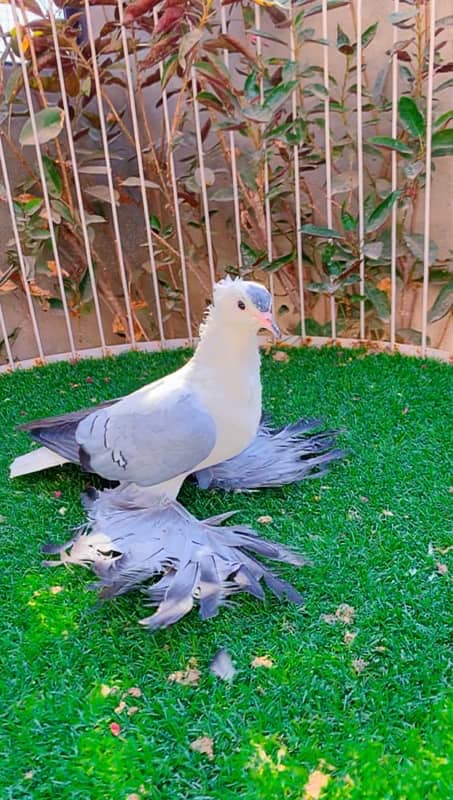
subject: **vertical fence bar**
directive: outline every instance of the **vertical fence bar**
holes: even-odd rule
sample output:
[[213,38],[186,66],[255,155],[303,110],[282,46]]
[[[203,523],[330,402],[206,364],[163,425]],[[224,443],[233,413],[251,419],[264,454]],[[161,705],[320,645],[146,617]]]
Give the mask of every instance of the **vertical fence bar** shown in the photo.
[[[295,215],[296,219],[296,246],[298,283],[300,310],[300,334],[305,340],[306,334],[304,292],[303,259],[303,252],[301,226],[302,219],[301,210],[300,173],[299,144],[295,144],[293,148],[294,178]],[[289,8],[290,32],[290,56],[292,61],[296,62],[296,42],[294,24],[294,13],[293,2],[291,2]],[[294,121],[297,117],[297,93],[295,90],[292,95],[292,118]]]
[[2,136],[0,131],[0,161],[8,206],[19,263],[26,300],[32,324],[33,332],[36,343],[38,354],[41,361],[45,361],[45,357],[33,302],[28,281],[27,271],[14,209],[13,197],[11,189],[4,150]]
[[[235,226],[236,243],[238,266],[240,270],[242,266],[241,239],[240,205],[239,196],[237,174],[237,164],[235,144],[235,138],[234,131],[228,131],[231,164],[233,199]],[[225,6],[221,5],[220,9],[221,19],[221,28],[222,34],[226,34],[227,30],[226,13]],[[229,56],[228,51],[224,48],[224,62],[226,67],[229,68]]]
[[127,33],[124,23],[124,16],[122,0],[118,0],[118,6],[119,20],[121,28],[121,34],[125,63],[125,67],[129,99],[129,108],[131,116],[136,153],[145,226],[148,251],[150,260],[153,288],[155,299],[158,327],[161,344],[164,344],[165,340],[156,264],[150,222],[149,208],[145,178],[144,167],[134,90],[134,86],[129,59],[129,55],[127,39]]
[[[397,202],[392,205],[391,220],[391,294],[390,301],[391,305],[390,324],[390,343],[394,350],[396,338],[396,306],[397,298],[396,275],[397,245]],[[396,50],[396,44],[398,40],[398,28],[394,24],[392,38],[393,42],[392,65],[392,104],[391,137],[397,139],[398,97],[398,56]],[[398,169],[398,158],[396,150],[392,150],[391,159],[391,187],[393,193],[397,190]],[[399,13],[399,0],[394,0],[394,12]]]
[[[20,63],[33,136],[39,174],[41,183],[51,242],[56,268],[57,277],[62,303],[69,345],[72,357],[76,358],[76,350],[65,290],[62,268],[57,244],[52,211],[40,146],[29,76],[23,53],[23,39],[17,11],[16,0],[11,0],[11,8],[16,31],[18,46],[20,54]],[[28,24],[25,8],[21,8],[25,28]]]
[[5,349],[9,365],[14,371],[15,365],[8,336],[5,319],[4,320],[3,308],[0,302],[0,331],[3,338],[3,342]]
[[101,136],[107,174],[108,189],[109,193],[113,226],[115,238],[115,247],[120,273],[122,288],[125,300],[125,306],[130,340],[133,346],[136,342],[127,276],[122,247],[121,236],[115,194],[107,133],[102,100],[102,96],[98,63],[89,0],[84,0],[85,17],[92,62],[92,67],[100,124]]
[[430,242],[431,188],[432,166],[431,160],[432,148],[433,89],[434,75],[435,33],[436,4],[435,0],[430,0],[429,7],[429,32],[428,65],[427,99],[426,118],[426,164],[424,210],[424,243],[423,266],[422,313],[422,355],[426,356],[428,313],[429,277],[430,257],[429,259]]
[[199,104],[197,98],[197,82],[196,71],[194,67],[191,68],[191,77],[196,138],[201,187],[203,210],[205,220],[206,242],[207,246],[208,262],[212,287],[214,287],[216,281],[214,257],[212,241],[212,235],[209,211],[209,206],[207,190],[203,145],[201,128]]
[[[357,0],[356,20],[357,40],[357,90],[356,94],[357,106],[357,155],[358,177],[358,202],[359,232],[360,264],[360,294],[363,298],[365,291],[365,260],[363,251],[364,245],[364,230],[365,226],[364,215],[364,172],[363,149],[363,124],[362,99],[362,0]],[[365,309],[364,300],[360,300],[360,339],[365,339]]]
[[[330,132],[330,90],[329,67],[329,49],[327,44],[323,44],[323,82],[327,93],[324,102],[325,134],[325,152],[326,174],[326,210],[327,226],[332,229],[333,225],[332,190],[332,166]],[[322,0],[322,37],[326,42],[328,38],[328,22],[327,15],[328,11],[327,0]],[[336,338],[337,333],[336,328],[336,311],[335,296],[331,295],[330,300],[331,334],[332,338]]]
[[[165,133],[169,149],[169,168],[173,199],[176,229],[179,252],[183,289],[185,316],[187,330],[187,334],[190,344],[193,340],[192,329],[192,318],[188,282],[187,267],[185,253],[185,247],[182,226],[174,157],[171,139],[171,130],[167,91],[166,88],[162,88],[162,105],[164,117],[164,121]],[[155,7],[153,13],[154,26],[158,24],[158,15]],[[163,74],[163,63],[160,61],[159,67],[161,81]]]
[[65,85],[63,67],[56,23],[53,11],[50,4],[48,10],[55,50],[56,62],[65,119],[65,126],[68,145],[71,161],[74,185],[78,208],[89,277],[92,290],[95,313],[102,351],[106,354],[106,345],[94,266],[91,251],[83,201],[74,142],[73,137],[69,107]]
[[[272,231],[271,208],[269,194],[269,173],[268,150],[265,143],[263,144],[264,166],[264,197],[267,256],[269,262],[273,261]],[[259,5],[255,4],[255,27],[259,35],[261,29],[261,10]],[[256,52],[259,59],[262,55],[262,44],[260,35],[256,36]],[[274,281],[273,274],[269,274],[269,288],[273,298],[274,296]],[[261,105],[264,101],[264,88],[263,79],[261,76],[260,81],[260,99]]]

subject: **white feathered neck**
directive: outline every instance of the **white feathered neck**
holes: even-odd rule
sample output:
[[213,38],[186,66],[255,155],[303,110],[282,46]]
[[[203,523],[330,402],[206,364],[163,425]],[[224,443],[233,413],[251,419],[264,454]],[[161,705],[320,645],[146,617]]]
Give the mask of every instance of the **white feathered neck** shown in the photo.
[[244,368],[249,371],[259,369],[259,349],[257,332],[251,327],[231,324],[223,308],[213,305],[209,309],[200,327],[200,340],[193,358],[194,365],[201,364],[205,366],[210,364],[217,369],[234,369],[239,374]]

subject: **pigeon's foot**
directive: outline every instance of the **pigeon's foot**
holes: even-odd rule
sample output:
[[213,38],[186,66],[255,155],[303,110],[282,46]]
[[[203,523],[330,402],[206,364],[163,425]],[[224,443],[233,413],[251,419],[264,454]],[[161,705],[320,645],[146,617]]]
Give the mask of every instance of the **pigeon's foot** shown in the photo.
[[[140,587],[158,611],[140,622],[152,630],[166,627],[176,622],[191,610],[195,603],[199,604],[201,617],[205,619],[216,615],[221,604],[225,603],[229,596],[242,590],[261,599],[265,597],[262,582],[277,596],[301,605],[302,597],[291,585],[277,577],[269,568],[253,556],[258,555],[299,566],[309,563],[304,557],[279,544],[262,538],[247,526],[237,525],[219,527],[232,513],[199,521],[176,501],[146,496],[146,506],[138,505],[136,488],[122,486],[91,496],[88,507],[89,523],[80,530],[77,536],[61,547],[50,545],[44,548],[45,553],[60,554],[60,561],[51,561],[44,564],[71,563],[91,567],[100,580],[96,585],[102,598],[110,598]],[[147,581],[161,576],[153,583]]]

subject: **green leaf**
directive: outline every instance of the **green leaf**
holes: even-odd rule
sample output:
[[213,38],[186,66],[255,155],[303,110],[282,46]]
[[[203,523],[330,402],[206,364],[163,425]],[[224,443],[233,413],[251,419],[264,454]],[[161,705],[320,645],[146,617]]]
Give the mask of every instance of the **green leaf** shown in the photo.
[[398,112],[401,123],[406,130],[415,137],[424,138],[426,128],[424,116],[419,109],[415,101],[412,97],[404,96],[400,98],[398,105]]
[[260,89],[258,79],[258,74],[256,70],[252,69],[249,75],[248,75],[244,84],[244,95],[249,102],[259,96]]
[[220,187],[213,192],[210,196],[211,201],[224,202],[231,202],[234,197],[233,188],[229,186]]
[[197,98],[198,102],[207,107],[211,108],[216,111],[225,112],[225,106],[215,94],[211,92],[207,91],[202,91],[197,94]]
[[200,40],[202,33],[201,29],[195,27],[187,32],[180,40],[178,55],[178,61],[182,69],[186,70],[186,57],[194,48]]
[[448,314],[453,307],[453,282],[450,282],[441,289],[431,308],[428,313],[428,322],[432,323],[441,319]]
[[[404,234],[404,240],[409,250],[418,260],[423,261],[424,259],[424,238],[423,234],[413,233],[413,234]],[[429,245],[429,265],[433,264],[436,260],[438,252],[438,246],[435,241],[430,240]]]
[[176,72],[178,65],[178,55],[174,54],[167,59],[164,63],[161,78],[161,85],[162,89],[166,88],[170,80]]
[[[348,0],[328,0],[327,5],[327,10],[339,8],[344,6],[349,5]],[[316,15],[322,12],[322,3],[318,3],[310,9],[307,9],[304,14],[305,18]]]
[[434,121],[433,125],[434,129],[441,128],[453,119],[453,109],[447,111],[442,114]]
[[386,322],[390,319],[390,305],[386,293],[367,282],[365,285],[365,296],[371,303],[379,318]]
[[338,287],[334,286],[334,285],[327,282],[315,282],[307,284],[306,288],[310,291],[314,293],[333,295]]
[[5,100],[8,105],[14,100],[18,92],[22,88],[23,82],[22,69],[21,67],[17,67],[12,70],[6,83],[5,90]]
[[[84,188],[85,193],[90,195],[99,200],[103,202],[110,203],[112,202],[108,185],[93,185],[95,186],[85,187]],[[117,190],[113,190],[115,205],[119,205],[119,193]]]
[[292,93],[298,84],[298,80],[292,80],[285,83],[279,84],[266,92],[264,98],[264,108],[271,109],[273,113],[281,106]]
[[[56,138],[62,130],[64,118],[64,113],[62,109],[55,107],[48,107],[43,109],[35,114],[35,120],[37,131],[37,138],[39,145]],[[35,144],[31,119],[28,119],[24,125],[19,135],[19,141],[22,146],[31,145]]]
[[342,234],[335,230],[327,227],[317,226],[310,224],[305,224],[300,229],[303,234],[313,236],[330,239],[339,239],[343,238]]
[[63,218],[63,219],[72,224],[75,224],[75,221],[67,204],[59,199],[53,199],[51,202],[52,209]]
[[334,175],[332,182],[332,195],[353,191],[358,185],[358,176],[356,171],[347,171]]
[[44,202],[42,198],[33,198],[23,203],[19,203],[15,201],[14,205],[18,208],[19,212],[29,217],[33,216],[36,212],[40,210]]
[[61,196],[63,189],[63,180],[54,161],[46,155],[43,155],[42,157],[46,182],[50,195],[55,198],[59,198]]
[[352,216],[346,209],[346,201],[342,204],[341,211],[341,220],[344,230],[349,232],[355,230],[357,226],[358,221],[357,217]]
[[393,138],[388,136],[373,136],[368,139],[369,142],[385,149],[395,150],[402,155],[412,155],[413,151],[411,147],[405,143],[398,139]]
[[453,127],[435,132],[432,137],[432,157],[436,157],[448,155],[453,155]]
[[337,24],[337,35],[336,46],[339,51],[345,55],[349,55],[353,53],[354,48],[351,44],[349,36],[344,32],[339,24]]
[[[412,344],[417,346],[421,345],[422,340],[422,336],[421,332],[415,329],[406,328],[396,330],[396,337],[398,342],[407,343]],[[428,339],[427,341],[428,345],[430,343]]]
[[[136,187],[141,188],[142,182],[139,176],[131,176],[121,181],[121,185],[127,187]],[[143,183],[146,188],[156,189],[160,189],[160,185],[150,180],[144,179]]]
[[399,26],[407,22],[416,16],[418,12],[417,7],[409,11],[398,12],[394,12],[389,15],[389,21],[394,25]]
[[151,214],[149,218],[150,225],[151,229],[157,233],[160,233],[161,229],[161,223],[159,219],[156,215],[152,214]]
[[242,242],[240,246],[242,261],[244,267],[252,267],[259,261],[263,258],[265,252],[256,250],[251,247],[244,242]]
[[383,251],[383,242],[379,241],[373,241],[375,242],[370,242],[364,245],[363,249],[363,253],[365,257],[371,260],[375,261],[380,259]]
[[261,265],[260,264],[260,268],[267,272],[276,272],[286,265],[294,261],[295,257],[295,252],[296,251],[292,250],[284,255],[272,260],[271,262],[267,262]]
[[369,216],[366,225],[366,231],[369,233],[376,231],[386,220],[394,204],[402,192],[398,190],[391,193],[379,204],[375,207]]
[[377,22],[368,27],[362,34],[361,37],[362,48],[366,48],[371,42],[374,38],[376,34],[378,27],[379,23]]

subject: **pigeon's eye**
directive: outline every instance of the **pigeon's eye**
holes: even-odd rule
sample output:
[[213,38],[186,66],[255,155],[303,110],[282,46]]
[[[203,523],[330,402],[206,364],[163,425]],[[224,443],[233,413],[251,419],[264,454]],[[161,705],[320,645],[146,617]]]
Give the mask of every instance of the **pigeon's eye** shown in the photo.
[[245,310],[246,306],[245,303],[241,300],[239,300],[237,304],[239,309],[241,310]]

